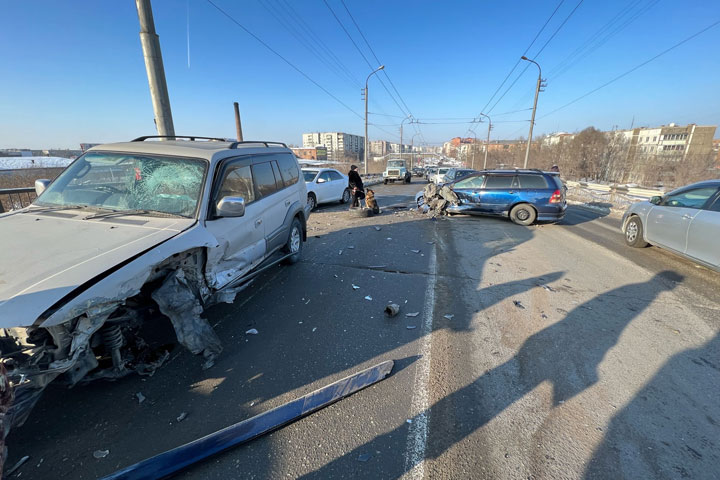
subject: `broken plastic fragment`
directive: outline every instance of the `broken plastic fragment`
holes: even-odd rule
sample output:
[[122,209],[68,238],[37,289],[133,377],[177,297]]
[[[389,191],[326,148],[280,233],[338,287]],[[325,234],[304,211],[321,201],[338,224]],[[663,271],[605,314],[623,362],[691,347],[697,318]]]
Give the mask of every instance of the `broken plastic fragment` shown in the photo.
[[376,226],[374,227],[376,231],[380,231],[381,229],[381,227]]
[[417,328],[416,327],[416,325],[407,325],[406,328],[410,330],[413,329]]
[[315,332],[317,329],[317,327],[313,327],[312,332]]
[[134,395],[137,397],[139,404],[141,404],[145,401],[146,397],[140,392],[138,392]]
[[104,458],[108,456],[109,454],[109,450],[97,450],[93,452],[93,457],[97,459]]
[[369,460],[372,456],[373,455],[369,454],[363,453],[358,456],[357,460],[361,462],[365,462]]
[[25,463],[29,460],[30,456],[23,456],[13,467],[6,471],[4,475],[3,474],[3,478],[7,478],[11,475]]
[[363,298],[367,299],[365,300],[371,301],[372,299],[372,297],[371,296],[367,296]]
[[342,249],[340,250],[339,251],[338,255],[342,255],[343,251]]
[[410,313],[406,313],[406,317],[417,317],[419,314],[419,312],[414,312]]
[[391,237],[387,237],[387,238],[385,239],[389,241],[393,239]]
[[525,309],[525,307],[521,302],[517,300],[513,300],[514,305],[519,308],[521,309]]
[[253,328],[248,330],[244,333],[248,334],[257,335],[259,333],[257,329]]
[[454,316],[453,314],[448,314],[444,315],[444,319],[445,318],[449,320],[452,320]]
[[182,421],[187,417],[187,413],[185,412],[183,412],[176,418],[177,422],[181,422]]
[[416,250],[414,249],[410,251],[412,251],[412,252],[417,254],[420,253],[420,250]]
[[349,249],[353,249],[356,247],[352,246],[348,246],[345,248]]
[[360,287],[353,284],[352,283],[352,288],[355,290],[359,289]]

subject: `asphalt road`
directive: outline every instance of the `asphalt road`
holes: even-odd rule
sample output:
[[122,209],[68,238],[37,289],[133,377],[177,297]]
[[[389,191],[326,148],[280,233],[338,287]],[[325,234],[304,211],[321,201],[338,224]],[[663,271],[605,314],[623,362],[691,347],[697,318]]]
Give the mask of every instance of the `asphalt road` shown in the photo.
[[[266,478],[715,478],[720,464],[720,297],[720,275],[655,248],[629,249],[623,243],[618,220],[573,208],[561,224],[521,227],[500,219],[459,217],[432,219],[418,213],[388,209],[372,219],[351,218],[343,205],[320,206],[312,215],[302,263],[268,270],[231,305],[218,305],[205,313],[223,340],[224,352],[214,368],[202,370],[200,360],[177,346],[168,363],[151,378],[132,377],[70,389],[50,386],[25,425],[10,433],[8,466],[27,454],[32,458],[12,477],[93,479],[257,414],[380,361],[392,358],[397,363],[390,378],[280,430],[193,467],[178,477],[187,479]],[[424,184],[374,186],[381,207],[409,201]],[[382,314],[388,301],[401,305],[401,315],[391,319]],[[96,460],[93,451],[108,449],[108,456]],[[254,327],[258,335],[244,333]]]

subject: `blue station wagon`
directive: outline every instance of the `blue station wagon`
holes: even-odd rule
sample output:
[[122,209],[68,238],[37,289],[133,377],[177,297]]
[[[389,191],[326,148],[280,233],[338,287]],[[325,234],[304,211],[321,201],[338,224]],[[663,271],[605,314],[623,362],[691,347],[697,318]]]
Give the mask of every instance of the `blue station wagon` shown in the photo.
[[448,184],[459,197],[460,204],[447,207],[448,213],[458,213],[509,217],[515,223],[528,226],[536,221],[559,221],[564,217],[567,207],[565,195],[565,188],[557,173],[529,169],[527,170],[486,170]]

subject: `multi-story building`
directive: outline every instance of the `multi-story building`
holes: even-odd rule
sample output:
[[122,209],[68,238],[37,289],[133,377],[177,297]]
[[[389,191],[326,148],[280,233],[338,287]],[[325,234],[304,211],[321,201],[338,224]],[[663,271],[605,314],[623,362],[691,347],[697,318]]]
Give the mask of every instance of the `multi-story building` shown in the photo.
[[340,132],[317,132],[313,133],[303,133],[303,148],[312,148],[324,145],[327,149],[328,160],[337,161],[355,159],[359,161],[363,158],[364,148],[364,137],[356,135]]
[[316,160],[323,161],[328,159],[326,147],[322,146],[307,148],[291,148],[297,158],[301,159],[312,160]]
[[628,144],[628,161],[644,157],[654,157],[674,161],[685,161],[691,156],[699,157],[713,154],[713,139],[717,126],[700,126],[692,123],[686,126],[681,126],[671,123],[666,126],[648,128],[644,127],[619,132],[625,137]]

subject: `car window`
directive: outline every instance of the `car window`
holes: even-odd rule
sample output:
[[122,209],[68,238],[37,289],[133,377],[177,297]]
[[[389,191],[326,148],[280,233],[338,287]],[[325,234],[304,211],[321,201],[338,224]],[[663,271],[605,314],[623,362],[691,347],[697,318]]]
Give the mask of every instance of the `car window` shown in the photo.
[[455,183],[455,188],[465,189],[469,189],[480,188],[482,187],[485,176],[480,174],[479,176],[475,176],[463,179]]
[[265,162],[252,165],[252,173],[257,191],[258,197],[265,197],[270,195],[277,191],[276,182],[270,162]]
[[534,189],[544,189],[549,188],[545,179],[542,175],[520,174],[522,175],[518,175],[519,184],[521,188]]
[[319,176],[319,178],[323,179],[327,182],[331,181],[332,179],[329,171],[324,171],[326,172],[322,172]]
[[662,205],[672,207],[691,208],[700,209],[707,201],[707,200],[717,192],[717,187],[706,187],[689,190],[675,194],[666,196],[663,200]]
[[[288,187],[298,182],[299,177],[299,170],[297,162],[294,156],[290,154],[281,154],[277,156],[278,164],[282,181],[285,187]],[[305,176],[305,181],[308,181],[306,171]]]
[[[310,182],[314,181],[316,176],[317,176],[318,171],[303,171],[304,181],[306,182]],[[282,171],[281,169],[281,173],[282,175]]]
[[342,175],[335,171],[330,171],[328,172],[332,181],[343,180],[343,179]]
[[233,167],[228,168],[218,193],[216,200],[219,200],[226,196],[240,197],[244,199],[246,203],[250,203],[255,200],[255,195],[251,170],[249,166]]
[[709,206],[707,210],[716,212],[720,212],[720,196],[713,204]]
[[485,188],[512,188],[514,183],[515,177],[510,175],[492,175],[488,177]]
[[282,180],[278,165],[276,161],[272,161],[271,163],[274,175],[276,182],[276,186],[277,190],[281,190],[285,188],[283,180]]

